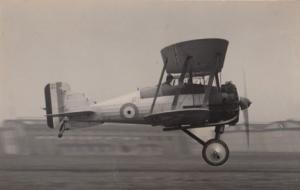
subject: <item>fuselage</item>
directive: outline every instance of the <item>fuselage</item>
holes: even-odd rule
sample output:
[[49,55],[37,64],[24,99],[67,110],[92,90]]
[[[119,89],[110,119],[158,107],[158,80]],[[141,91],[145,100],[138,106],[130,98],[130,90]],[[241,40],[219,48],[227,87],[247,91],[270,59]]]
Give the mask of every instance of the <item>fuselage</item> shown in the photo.
[[[149,115],[152,103],[155,95],[156,87],[149,87],[138,90],[123,96],[111,99],[103,102],[90,105],[90,110],[96,113],[86,118],[90,121],[103,122],[118,122],[123,123],[146,124],[151,124],[144,118]],[[171,110],[183,110],[203,107],[203,103],[205,96],[205,90],[208,86],[193,84],[191,86],[187,85],[175,86],[162,85],[159,92],[153,111],[153,114],[167,112]],[[199,124],[204,123],[210,123],[228,120],[239,114],[238,97],[234,84],[221,85],[223,86],[220,93],[216,87],[212,87],[207,106],[209,110],[209,114],[206,116],[199,115],[193,120],[195,121],[199,120]],[[178,95],[178,100],[175,107],[171,106],[176,95]],[[235,123],[238,121],[238,117],[233,121],[230,122]]]

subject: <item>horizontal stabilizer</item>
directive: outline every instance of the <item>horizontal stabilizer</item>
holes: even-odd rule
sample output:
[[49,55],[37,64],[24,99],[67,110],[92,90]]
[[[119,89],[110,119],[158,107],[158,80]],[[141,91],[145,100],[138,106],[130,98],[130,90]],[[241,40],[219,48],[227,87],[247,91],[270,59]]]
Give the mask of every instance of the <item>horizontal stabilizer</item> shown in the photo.
[[91,111],[87,110],[88,111],[83,111],[67,112],[55,114],[48,114],[45,116],[56,117],[62,117],[66,116],[71,117],[80,116],[84,116],[93,114],[95,112]]

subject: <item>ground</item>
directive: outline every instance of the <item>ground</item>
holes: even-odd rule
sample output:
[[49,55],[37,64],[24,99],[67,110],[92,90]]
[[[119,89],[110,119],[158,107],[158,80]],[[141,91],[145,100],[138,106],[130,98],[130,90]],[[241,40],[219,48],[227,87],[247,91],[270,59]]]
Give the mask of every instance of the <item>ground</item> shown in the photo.
[[97,189],[113,190],[124,189],[136,189],[140,190],[147,189],[171,189],[169,190],[184,189],[228,189],[232,190],[237,189],[299,189],[300,181],[300,153],[249,153],[231,153],[230,159],[224,166],[216,167],[209,166],[198,156],[185,156],[183,155],[174,157],[150,156],[105,156],[101,157],[97,156],[60,156],[56,157],[36,156],[0,156],[0,189],[11,190],[22,190],[26,189],[35,190],[47,190],[54,189],[58,190],[62,189],[66,190]]

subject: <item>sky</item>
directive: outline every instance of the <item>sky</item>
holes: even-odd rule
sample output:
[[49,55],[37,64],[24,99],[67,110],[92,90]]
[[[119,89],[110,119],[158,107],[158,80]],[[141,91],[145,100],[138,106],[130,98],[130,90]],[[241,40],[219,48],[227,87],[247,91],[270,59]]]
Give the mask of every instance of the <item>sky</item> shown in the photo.
[[105,1],[89,0],[85,1],[73,0],[8,0],[0,1],[0,119],[19,117],[42,117],[44,104],[43,87],[50,82],[63,81],[69,83],[74,92],[83,92],[92,99],[101,101],[133,91],[140,87],[156,85],[161,71],[162,65],[160,50],[164,47],[177,42],[195,39],[208,38],[224,38],[229,40],[229,44],[222,74],[222,81],[231,81],[237,85],[240,95],[244,95],[243,70],[246,76],[247,95],[253,103],[249,110],[251,122],[265,122],[288,119],[300,119],[300,21],[300,3],[295,1],[282,2],[274,1],[237,2],[223,1],[204,2],[196,1]]

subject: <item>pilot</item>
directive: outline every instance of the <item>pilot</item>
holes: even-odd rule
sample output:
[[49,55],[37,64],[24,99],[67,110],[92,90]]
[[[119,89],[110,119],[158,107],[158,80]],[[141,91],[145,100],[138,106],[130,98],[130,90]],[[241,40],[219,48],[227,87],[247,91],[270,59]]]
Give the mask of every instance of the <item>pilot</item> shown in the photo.
[[162,84],[165,85],[171,86],[171,82],[173,81],[174,77],[170,74],[168,74],[166,78],[166,81]]

